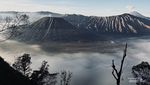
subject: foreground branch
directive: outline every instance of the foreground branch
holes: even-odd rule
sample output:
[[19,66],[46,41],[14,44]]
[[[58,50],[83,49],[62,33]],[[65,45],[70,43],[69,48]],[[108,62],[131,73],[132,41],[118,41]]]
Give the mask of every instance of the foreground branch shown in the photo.
[[114,65],[114,60],[112,60],[112,67],[113,71],[112,69],[112,74],[116,81],[116,84],[119,85],[120,85],[121,78],[123,66],[126,55],[127,51],[127,43],[125,46],[123,57],[121,61],[121,63],[119,71],[117,70],[115,64]]

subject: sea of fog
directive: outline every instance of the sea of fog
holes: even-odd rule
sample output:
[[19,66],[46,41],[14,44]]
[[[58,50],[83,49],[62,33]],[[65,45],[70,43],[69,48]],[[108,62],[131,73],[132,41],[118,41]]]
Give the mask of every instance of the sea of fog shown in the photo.
[[[89,47],[90,50],[91,48],[91,53],[90,51],[82,51],[66,52],[68,51],[62,52],[57,52],[45,50],[39,45],[32,44],[27,44],[15,41],[8,40],[4,42],[0,42],[0,54],[5,60],[11,64],[15,61],[14,60],[17,56],[21,56],[22,54],[27,53],[31,54],[32,60],[32,68],[37,70],[40,66],[42,61],[44,60],[48,61],[48,62],[50,66],[50,72],[60,72],[66,70],[66,71],[70,71],[73,73],[72,82],[73,84],[78,85],[115,85],[115,81],[111,73],[112,69],[111,66],[111,62],[114,58],[116,66],[117,65],[119,65],[122,58],[123,50],[123,45],[120,45],[121,46],[120,48],[116,46],[116,47],[112,47],[106,49],[114,50],[116,52],[108,52],[108,54],[106,50],[105,52],[92,51],[96,48]],[[144,61],[150,62],[150,57],[149,59],[150,53],[150,38],[146,37],[142,37],[140,38],[132,38],[124,40],[120,40],[112,41],[109,43],[113,45],[116,43],[123,43],[127,42],[128,44],[128,48],[127,57],[125,61],[122,78],[122,85],[135,85],[135,83],[131,83],[129,78],[133,78],[131,71],[132,67],[133,66],[138,64]],[[104,47],[102,48],[100,47],[101,50],[105,49]],[[56,46],[58,48],[56,44],[54,47]],[[86,46],[88,45],[87,43]]]

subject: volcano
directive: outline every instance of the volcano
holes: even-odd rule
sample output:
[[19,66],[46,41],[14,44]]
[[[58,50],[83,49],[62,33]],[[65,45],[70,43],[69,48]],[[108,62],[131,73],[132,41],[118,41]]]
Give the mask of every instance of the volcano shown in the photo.
[[101,17],[93,16],[87,17],[89,16],[73,15],[69,15],[64,17],[64,19],[71,23],[75,26],[80,29],[86,29],[92,32],[98,33],[99,35],[102,34],[128,34],[126,35],[131,34],[145,34],[150,33],[150,20],[139,17],[129,14],[125,13],[127,14],[117,15],[117,16]]
[[62,18],[60,17],[46,17],[42,18],[37,21],[33,23],[27,28],[21,30],[22,34],[19,36],[17,36],[17,40],[24,41],[43,41],[47,42],[52,41],[92,41],[103,40],[107,40],[111,38],[129,37],[145,35],[149,35],[150,33],[150,20],[132,15],[127,13],[121,15],[105,17],[90,16],[76,15],[67,15]]
[[68,40],[72,39],[75,40],[78,34],[77,31],[77,29],[72,25],[63,19],[61,18],[49,17],[45,17],[31,24],[29,28],[26,28],[26,29],[21,32],[23,32],[22,35],[18,36],[19,38],[20,39],[26,41],[52,41],[50,40],[55,41]]

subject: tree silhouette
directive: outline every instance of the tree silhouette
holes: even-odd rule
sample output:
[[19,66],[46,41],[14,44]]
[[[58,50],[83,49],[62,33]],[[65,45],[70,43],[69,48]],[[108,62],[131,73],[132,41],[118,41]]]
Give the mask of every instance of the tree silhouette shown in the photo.
[[0,69],[1,67],[0,72],[0,85],[37,85],[35,84],[31,81],[30,80],[29,78],[24,76],[25,75],[21,75],[23,74],[19,72],[11,67],[10,64],[9,64],[5,61],[4,60],[4,59],[0,57]]
[[63,85],[70,85],[71,81],[72,73],[70,72],[66,73],[68,72],[64,71],[62,72],[61,73],[61,77],[60,84]]
[[32,73],[31,78],[32,81],[36,82],[37,85],[55,85],[57,81],[56,78],[57,80],[57,74],[59,73],[56,73],[50,74],[48,70],[50,69],[48,69],[49,65],[47,64],[48,62],[47,61],[43,61],[41,66],[39,70],[36,70]]
[[14,69],[22,73],[24,76],[29,77],[31,73],[31,69],[32,70],[30,67],[31,63],[31,58],[29,54],[24,54],[24,55],[17,58],[13,65],[12,65]]
[[1,39],[0,41],[3,42],[1,41],[5,41],[13,37],[18,36],[22,33],[17,32],[20,30],[20,29],[28,26],[30,22],[29,21],[29,16],[25,14],[21,14],[17,13],[15,17],[3,17],[5,18],[0,17],[0,26],[1,30],[0,28],[0,34],[4,34],[2,33],[7,34],[7,38],[5,35],[5,39]]
[[114,60],[112,60],[112,65],[113,71],[112,69],[112,74],[116,81],[116,84],[119,85],[120,85],[121,78],[123,66],[126,55],[127,51],[127,43],[125,46],[123,57],[121,61],[120,69],[118,70],[117,71],[116,67],[114,63]]
[[141,62],[141,63],[137,65],[132,67],[132,71],[133,75],[136,79],[137,80],[136,83],[138,85],[149,85],[150,83],[150,66],[148,62]]

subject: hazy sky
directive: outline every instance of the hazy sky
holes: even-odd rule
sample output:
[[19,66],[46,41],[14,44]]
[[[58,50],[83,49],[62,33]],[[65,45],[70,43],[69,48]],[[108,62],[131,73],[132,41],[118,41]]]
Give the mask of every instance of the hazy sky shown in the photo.
[[60,13],[64,13],[62,14],[68,13],[72,14],[72,13],[88,15],[94,15],[103,16],[116,15],[120,14],[125,13],[136,10],[137,11],[143,14],[143,15],[150,16],[150,10],[149,3],[150,5],[150,0],[0,0],[0,11],[48,11]]

